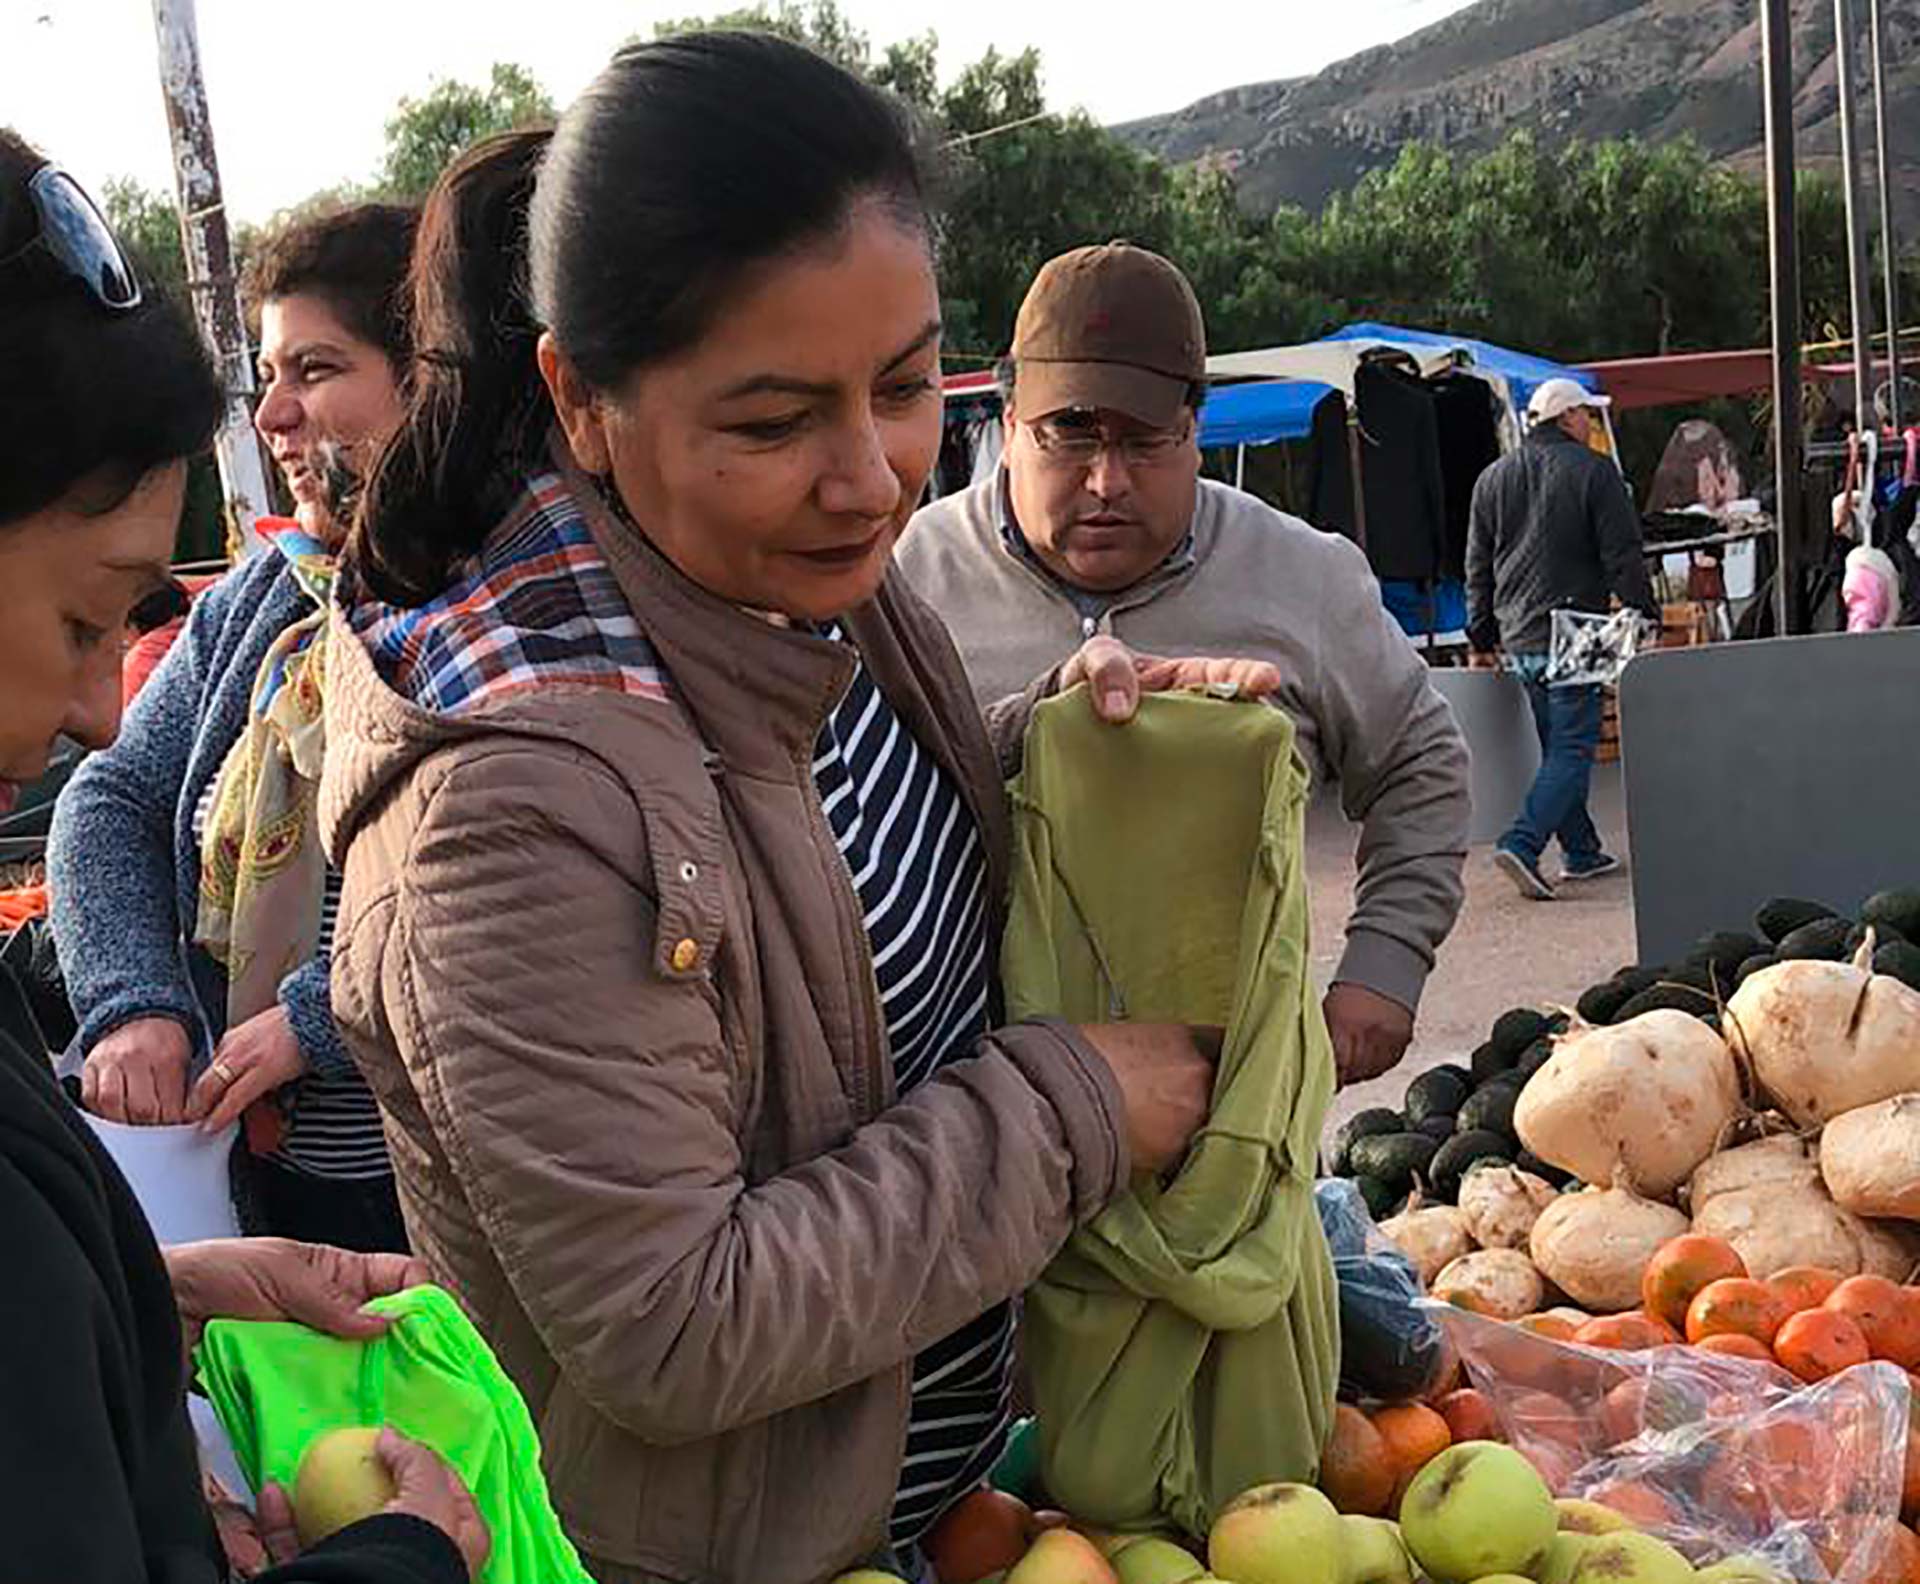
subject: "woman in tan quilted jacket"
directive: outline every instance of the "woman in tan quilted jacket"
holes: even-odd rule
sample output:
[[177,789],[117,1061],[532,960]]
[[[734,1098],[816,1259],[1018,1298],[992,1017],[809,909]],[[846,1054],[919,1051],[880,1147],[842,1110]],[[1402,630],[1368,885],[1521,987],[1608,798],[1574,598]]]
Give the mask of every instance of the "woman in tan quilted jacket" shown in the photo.
[[[944,629],[891,572],[891,547],[922,492],[940,437],[940,316],[923,183],[908,122],[894,102],[796,45],[730,32],[623,50],[548,136],[516,133],[466,156],[430,199],[415,267],[419,374],[410,420],[371,483],[330,636],[324,823],[347,880],[335,951],[335,1013],[381,1101],[414,1247],[470,1309],[531,1402],[558,1510],[600,1579],[802,1584],[869,1562],[915,1577],[927,1528],[991,1466],[1006,1432],[1018,1297],[1069,1234],[1141,1171],[1176,1160],[1203,1114],[1211,1071],[1191,1031],[1175,1026],[1002,1025],[996,969],[1008,860],[1000,765]],[[1084,680],[1120,722],[1140,690],[1224,672],[1258,690],[1276,682],[1266,667],[1138,661],[1106,643],[1035,689]]]

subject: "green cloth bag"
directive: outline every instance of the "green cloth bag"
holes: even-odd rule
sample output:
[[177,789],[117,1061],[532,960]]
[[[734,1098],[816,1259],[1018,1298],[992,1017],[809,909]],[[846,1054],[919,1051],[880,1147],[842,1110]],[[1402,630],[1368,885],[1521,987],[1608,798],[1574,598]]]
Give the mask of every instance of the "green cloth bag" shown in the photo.
[[1312,977],[1302,831],[1309,786],[1289,719],[1277,708],[1192,694],[1147,695],[1128,726],[1101,723],[1080,688],[1036,708],[1013,784],[1016,874],[1002,967],[1010,1013],[1082,1021],[1178,1021],[1227,1030],[1209,1119],[1170,1182],[1140,1175],[1129,1191],[1071,1238],[1026,1300],[1025,1329],[1044,1488],[1052,1502],[1085,1520],[1120,1529],[1171,1525],[1202,1536],[1224,1503],[1256,1483],[1314,1479],[1331,1420],[1339,1369],[1337,1286],[1312,1195],[1319,1137],[1334,1086],[1333,1056]]
[[256,1490],[270,1480],[291,1489],[308,1444],[323,1432],[346,1427],[388,1425],[437,1451],[465,1481],[492,1533],[492,1555],[479,1577],[483,1584],[592,1584],[549,1501],[535,1428],[519,1393],[455,1301],[438,1287],[422,1286],[370,1303],[373,1312],[399,1317],[383,1336],[363,1343],[330,1337],[295,1323],[217,1320],[208,1324],[195,1356],[200,1381],[233,1445],[238,1463]]

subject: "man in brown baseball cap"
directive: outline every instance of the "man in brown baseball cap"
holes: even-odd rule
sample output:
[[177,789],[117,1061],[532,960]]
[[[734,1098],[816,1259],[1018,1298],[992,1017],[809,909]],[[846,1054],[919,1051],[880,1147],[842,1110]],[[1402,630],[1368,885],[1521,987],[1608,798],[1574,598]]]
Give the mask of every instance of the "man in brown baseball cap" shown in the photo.
[[1367,560],[1351,543],[1277,511],[1252,495],[1201,477],[1198,423],[1207,388],[1203,312],[1187,279],[1168,259],[1121,241],[1073,250],[1045,264],[1026,295],[1002,372],[1004,460],[994,478],[921,509],[896,552],[909,581],[948,623],[982,704],[997,702],[1049,674],[1088,639],[1110,634],[1141,655],[1187,654],[1271,660],[1283,676],[1276,700],[1296,722],[1298,748],[1319,782],[1339,782],[1347,812],[1362,823],[1357,901],[1326,1012],[1344,1082],[1387,1071],[1406,1051],[1422,986],[1460,907],[1470,808],[1466,747],[1417,654],[1385,610]]

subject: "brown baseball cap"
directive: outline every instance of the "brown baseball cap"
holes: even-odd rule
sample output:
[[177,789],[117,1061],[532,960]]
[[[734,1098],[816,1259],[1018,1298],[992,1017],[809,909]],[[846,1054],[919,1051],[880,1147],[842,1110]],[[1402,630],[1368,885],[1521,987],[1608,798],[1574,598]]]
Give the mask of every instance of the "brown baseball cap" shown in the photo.
[[1011,353],[1016,366],[1015,400],[1021,414],[1032,419],[1070,408],[1112,409],[1159,428],[1177,423],[1193,385],[1205,380],[1205,335],[1201,309],[1189,282],[1175,265],[1155,253],[1119,241],[1073,250],[1050,261],[1039,271],[1019,311]]

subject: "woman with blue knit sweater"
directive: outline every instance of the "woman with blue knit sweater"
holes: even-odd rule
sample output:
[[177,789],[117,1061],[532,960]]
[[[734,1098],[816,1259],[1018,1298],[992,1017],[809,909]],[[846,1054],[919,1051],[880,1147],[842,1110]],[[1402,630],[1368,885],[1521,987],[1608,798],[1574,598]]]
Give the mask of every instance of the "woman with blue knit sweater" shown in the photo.
[[404,287],[416,216],[411,209],[367,204],[294,226],[271,245],[252,274],[259,313],[262,398],[254,420],[292,492],[296,515],[271,536],[273,544],[201,596],[182,635],[129,712],[119,742],[83,765],[56,812],[50,856],[55,937],[81,1034],[83,1103],[96,1114],[133,1125],[199,1122],[216,1131],[244,1118],[242,1217],[249,1230],[369,1251],[406,1247],[377,1105],[343,1048],[329,1006],[329,944],[339,885],[319,846],[313,806],[323,751],[320,667],[305,664],[323,616],[333,553],[345,531],[344,493],[399,422],[408,357]]

